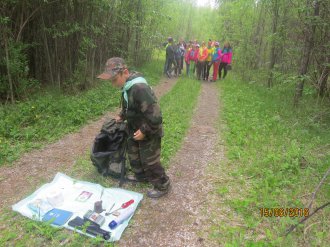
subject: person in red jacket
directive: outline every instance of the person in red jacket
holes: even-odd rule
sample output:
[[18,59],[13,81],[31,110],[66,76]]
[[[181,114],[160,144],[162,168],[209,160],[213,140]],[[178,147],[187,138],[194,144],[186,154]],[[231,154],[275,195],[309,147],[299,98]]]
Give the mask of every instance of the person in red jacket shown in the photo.
[[219,42],[215,42],[215,50],[214,48],[212,56],[213,72],[213,78],[214,79],[210,80],[215,82],[217,80],[218,70],[220,62],[221,57],[222,55],[221,48],[219,46]]
[[232,49],[229,42],[225,42],[224,45],[224,47],[222,51],[221,60],[219,67],[219,79],[221,79],[222,68],[224,71],[223,80],[226,77],[227,73],[227,65],[230,64],[231,64],[232,58]]
[[190,65],[191,61],[190,59],[192,51],[192,46],[190,42],[187,46],[185,56],[184,54],[184,58],[186,65],[186,75],[189,76],[190,76]]
[[200,45],[198,44],[197,44],[194,46],[193,47],[194,50],[192,59],[194,64],[193,69],[193,74],[195,74],[195,72],[197,69],[198,56],[199,56]]

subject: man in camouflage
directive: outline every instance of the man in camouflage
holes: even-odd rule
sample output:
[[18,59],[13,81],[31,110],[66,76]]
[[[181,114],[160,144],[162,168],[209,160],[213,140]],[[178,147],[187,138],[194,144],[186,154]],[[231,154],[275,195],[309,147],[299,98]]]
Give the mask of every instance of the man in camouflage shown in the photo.
[[129,180],[141,182],[146,181],[151,183],[155,187],[146,194],[152,198],[157,198],[163,196],[168,192],[170,184],[170,180],[160,162],[161,144],[161,138],[163,137],[162,114],[155,95],[150,87],[140,73],[136,72],[129,72],[125,62],[122,58],[115,57],[108,60],[106,64],[104,73],[98,76],[99,79],[110,80],[115,87],[122,88],[122,109],[120,113],[116,118],[117,122],[127,120],[129,132],[128,145],[128,155],[131,167],[135,176],[128,176]]

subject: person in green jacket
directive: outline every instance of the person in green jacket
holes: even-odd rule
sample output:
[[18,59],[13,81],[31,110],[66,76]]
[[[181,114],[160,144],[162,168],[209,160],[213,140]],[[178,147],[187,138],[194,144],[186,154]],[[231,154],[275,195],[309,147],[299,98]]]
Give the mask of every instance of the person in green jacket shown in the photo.
[[128,176],[128,180],[139,182],[149,182],[153,185],[153,189],[148,191],[147,196],[153,198],[158,198],[168,193],[170,186],[170,180],[160,162],[161,146],[161,139],[163,136],[162,115],[161,110],[154,93],[141,73],[135,72],[130,72],[124,60],[118,57],[113,57],[108,60],[106,64],[104,73],[98,76],[99,79],[110,80],[113,86],[118,88],[122,88],[122,109],[120,113],[116,118],[116,121],[127,121],[129,133],[129,137],[127,141],[128,147],[128,155],[130,163],[134,176]]

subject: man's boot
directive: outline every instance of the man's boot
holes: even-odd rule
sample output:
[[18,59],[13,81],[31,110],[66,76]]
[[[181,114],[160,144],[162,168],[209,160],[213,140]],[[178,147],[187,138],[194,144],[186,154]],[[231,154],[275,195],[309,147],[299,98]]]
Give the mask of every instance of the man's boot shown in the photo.
[[130,182],[148,182],[148,180],[144,174],[129,174],[131,175],[127,175],[126,180]]
[[148,191],[147,194],[148,197],[153,198],[157,198],[161,197],[165,195],[169,192],[170,188],[170,179],[168,179],[165,183],[157,185],[156,186],[155,184],[153,189]]

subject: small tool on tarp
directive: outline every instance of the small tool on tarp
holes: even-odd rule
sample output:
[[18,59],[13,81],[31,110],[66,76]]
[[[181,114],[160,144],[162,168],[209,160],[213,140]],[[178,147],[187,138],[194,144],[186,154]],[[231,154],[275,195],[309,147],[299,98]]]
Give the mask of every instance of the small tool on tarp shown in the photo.
[[104,190],[103,187],[101,192],[100,199],[100,200],[95,202],[94,205],[94,211],[97,213],[101,213],[105,210],[102,208],[102,199],[101,201],[103,194]]
[[111,214],[111,212],[112,208],[116,205],[115,204],[114,202],[111,207],[109,209],[105,214],[107,216]]
[[124,209],[128,207],[134,203],[134,200],[132,199],[122,204],[121,207],[116,209],[111,212],[107,213],[109,214],[113,214],[122,209]]

